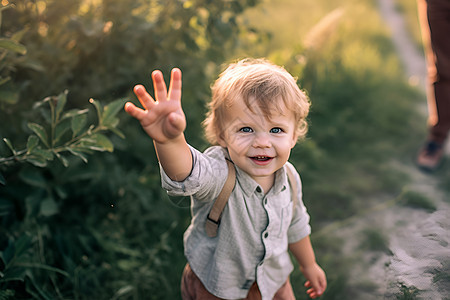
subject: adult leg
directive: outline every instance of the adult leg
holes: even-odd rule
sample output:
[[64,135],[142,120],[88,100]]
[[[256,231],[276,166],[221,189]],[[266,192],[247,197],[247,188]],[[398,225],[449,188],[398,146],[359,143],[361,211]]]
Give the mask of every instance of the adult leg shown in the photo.
[[447,35],[450,29],[450,1],[446,0],[418,0],[419,17],[421,21],[422,33],[426,52],[428,75],[428,81],[429,87],[427,91],[427,97],[429,109],[429,124],[430,126],[428,140],[419,153],[417,160],[419,167],[428,170],[435,170],[439,165],[443,155],[443,147],[450,128],[450,40]]
[[431,46],[435,55],[436,75],[435,79],[433,83],[437,114],[437,122],[431,127],[430,134],[430,139],[443,144],[447,137],[450,127],[450,34],[450,0],[427,0],[428,7],[427,12],[430,30]]

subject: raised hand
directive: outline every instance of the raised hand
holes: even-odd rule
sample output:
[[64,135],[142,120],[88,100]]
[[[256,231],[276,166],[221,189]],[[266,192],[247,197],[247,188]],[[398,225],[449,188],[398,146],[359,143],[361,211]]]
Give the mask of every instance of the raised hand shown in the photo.
[[144,109],[136,107],[133,103],[129,102],[125,103],[125,111],[130,115],[138,120],[146,133],[157,143],[164,144],[181,136],[186,127],[186,119],[181,106],[181,88],[182,84],[181,75],[181,70],[177,68],[173,68],[171,74],[170,86],[167,92],[162,72],[157,70],[152,73],[152,77],[154,88],[155,99],[153,99],[142,85],[135,85],[134,92]]

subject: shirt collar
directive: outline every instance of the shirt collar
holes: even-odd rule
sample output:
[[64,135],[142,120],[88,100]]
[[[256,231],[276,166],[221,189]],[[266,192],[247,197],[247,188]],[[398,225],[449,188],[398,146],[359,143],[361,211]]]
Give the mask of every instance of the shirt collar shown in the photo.
[[[236,165],[235,165],[238,181],[245,195],[249,197],[259,189],[262,191],[260,186],[251,176],[241,169]],[[277,194],[283,191],[287,188],[287,176],[284,165],[282,168],[275,172],[275,181],[272,187],[269,192],[272,194]],[[267,191],[266,192],[267,195]]]

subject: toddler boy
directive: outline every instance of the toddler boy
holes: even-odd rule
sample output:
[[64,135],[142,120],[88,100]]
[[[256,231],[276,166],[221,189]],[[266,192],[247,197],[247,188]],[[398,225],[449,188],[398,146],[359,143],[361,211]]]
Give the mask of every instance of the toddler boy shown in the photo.
[[[298,87],[295,80],[286,70],[263,59],[246,59],[230,65],[220,76],[212,88],[212,99],[207,117],[204,122],[206,137],[213,146],[202,153],[187,144],[184,134],[186,120],[181,105],[181,71],[176,68],[172,70],[168,92],[161,71],[154,71],[152,75],[156,102],[146,91],[142,85],[135,86],[134,91],[144,109],[138,108],[130,102],[124,106],[127,113],[139,120],[146,133],[152,138],[161,168],[162,186],[172,195],[190,195],[192,220],[184,235],[185,254],[188,262],[183,273],[181,290],[183,299],[295,299],[288,275],[294,270],[287,250],[295,256],[306,279],[307,292],[312,299],[320,296],[326,288],[325,273],[316,262],[310,239],[309,216],[301,199],[301,183],[299,175],[288,161],[291,149],[306,132],[306,119],[309,109],[309,100]],[[222,214],[216,237],[210,237],[204,228],[208,215],[228,176],[227,159],[232,162],[236,171],[235,185]],[[294,170],[296,189],[288,182],[287,169]],[[297,189],[297,196],[290,195]]]

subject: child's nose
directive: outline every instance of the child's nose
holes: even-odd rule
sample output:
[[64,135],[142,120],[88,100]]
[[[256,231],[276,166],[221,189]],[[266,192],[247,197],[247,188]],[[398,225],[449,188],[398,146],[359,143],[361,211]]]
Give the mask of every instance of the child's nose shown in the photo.
[[269,138],[267,134],[265,133],[257,133],[253,141],[253,147],[262,148],[266,148],[271,146],[271,143]]

